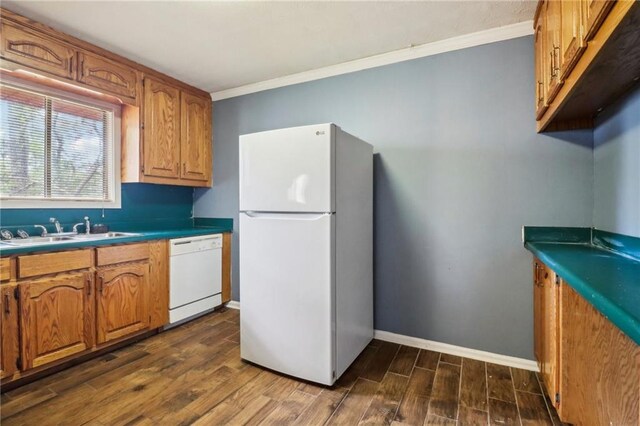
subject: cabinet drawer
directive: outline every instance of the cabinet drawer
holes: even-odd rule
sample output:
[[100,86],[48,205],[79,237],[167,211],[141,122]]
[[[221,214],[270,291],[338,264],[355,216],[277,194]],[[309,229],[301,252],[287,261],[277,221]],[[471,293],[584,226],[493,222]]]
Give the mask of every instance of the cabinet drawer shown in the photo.
[[1,259],[0,260],[0,281],[7,281],[11,279],[12,272],[11,269],[11,259],[9,258],[3,258]]
[[0,55],[4,58],[17,63],[61,77],[75,79],[75,59],[76,51],[70,46],[42,34],[25,30],[2,20]]
[[85,249],[83,250],[78,250],[54,253],[27,255],[18,257],[18,277],[23,278],[56,273],[90,268],[92,265],[92,249]]
[[149,243],[142,243],[140,244],[134,244],[118,246],[101,247],[96,249],[97,253],[97,266],[102,266],[147,259],[149,258]]
[[137,76],[135,70],[129,67],[110,61],[99,56],[81,52],[79,55],[79,60],[78,81],[104,91],[134,99],[136,98],[136,88]]

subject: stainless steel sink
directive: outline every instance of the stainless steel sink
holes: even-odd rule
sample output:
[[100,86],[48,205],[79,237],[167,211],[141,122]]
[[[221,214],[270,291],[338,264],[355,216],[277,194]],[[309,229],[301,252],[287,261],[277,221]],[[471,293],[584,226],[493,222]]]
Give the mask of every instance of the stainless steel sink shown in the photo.
[[3,240],[2,243],[11,246],[33,246],[53,244],[60,244],[71,243],[79,241],[96,240],[100,240],[123,237],[137,236],[142,235],[137,233],[113,232],[107,232],[109,233],[91,234],[79,234],[59,236],[33,237],[22,239]]
[[137,233],[115,232],[106,232],[108,233],[90,234],[79,234],[72,236],[72,238],[81,240],[84,239],[104,239],[111,238],[126,237],[137,236],[142,235]]
[[73,237],[69,236],[48,236],[46,237],[33,237],[22,239],[18,239],[6,240],[2,242],[5,244],[15,246],[27,246],[48,244],[63,243],[69,243],[74,241]]

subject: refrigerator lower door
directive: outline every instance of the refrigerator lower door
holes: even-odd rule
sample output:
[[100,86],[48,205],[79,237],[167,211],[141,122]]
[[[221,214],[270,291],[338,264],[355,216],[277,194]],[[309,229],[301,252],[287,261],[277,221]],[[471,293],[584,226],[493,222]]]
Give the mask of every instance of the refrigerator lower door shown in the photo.
[[278,214],[240,213],[239,247],[240,251],[241,341],[241,358],[263,366],[296,377],[330,386],[335,381],[334,312],[334,277],[333,256],[334,214]]

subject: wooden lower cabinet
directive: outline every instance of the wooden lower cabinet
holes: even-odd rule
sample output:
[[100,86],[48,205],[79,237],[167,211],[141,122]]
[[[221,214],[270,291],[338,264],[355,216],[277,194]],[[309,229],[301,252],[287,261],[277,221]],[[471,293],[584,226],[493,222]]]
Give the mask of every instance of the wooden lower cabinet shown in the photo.
[[156,328],[161,327],[169,323],[169,245],[168,240],[157,240],[149,243],[149,291],[150,289],[149,306],[150,328]]
[[222,292],[221,296],[222,300],[222,304],[231,301],[231,268],[232,246],[232,242],[233,234],[229,232],[223,234],[222,261]]
[[541,360],[543,356],[543,347],[544,341],[543,330],[544,326],[543,321],[544,316],[543,311],[544,294],[543,291],[544,286],[541,277],[544,269],[544,265],[536,259],[534,259],[534,269],[533,280],[534,284],[533,293],[534,317],[534,355],[539,364],[540,371],[542,371]]
[[563,422],[579,425],[620,425],[631,426],[640,424],[640,348],[614,325],[568,285],[562,284],[562,307],[563,315],[561,327],[562,331],[562,409],[561,418]]
[[534,258],[534,352],[539,364],[544,386],[563,422],[578,425],[640,425],[640,347],[631,340],[548,267]]
[[560,410],[559,400],[560,396],[560,329],[559,325],[560,317],[559,301],[560,293],[559,279],[555,273],[539,261],[534,260],[534,323],[535,353],[543,381],[552,400],[557,410]]
[[149,262],[139,262],[98,269],[96,274],[98,291],[97,298],[97,335],[98,345],[122,338],[148,328],[150,323],[149,312]]
[[19,283],[20,298],[21,346],[21,357],[24,369],[34,368],[90,349],[94,344],[95,329],[94,324],[94,297],[92,272],[72,273]]
[[16,298],[16,284],[0,285],[0,377],[5,377],[14,373],[18,367],[17,363],[19,356],[19,338],[18,323],[19,325],[18,304]]
[[[29,254],[0,258],[0,376],[3,385],[16,386],[35,377],[44,371],[90,353],[100,351],[161,328],[169,323],[169,240],[157,240],[147,242],[46,253]],[[231,292],[231,232],[224,235],[223,274],[223,298],[228,302]]]

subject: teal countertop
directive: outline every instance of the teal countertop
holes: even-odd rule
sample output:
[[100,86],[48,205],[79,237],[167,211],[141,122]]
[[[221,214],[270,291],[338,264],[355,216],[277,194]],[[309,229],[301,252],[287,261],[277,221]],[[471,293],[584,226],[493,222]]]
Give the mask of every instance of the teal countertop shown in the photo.
[[[571,232],[571,228],[562,228],[564,232],[559,232],[557,227],[553,232],[558,241],[553,241],[544,230],[553,228],[539,228],[534,230],[525,228],[525,247],[559,275],[562,279],[635,342],[640,345],[640,258],[636,257],[637,239],[596,230],[583,231],[589,228],[574,228],[576,232]],[[617,246],[619,250],[611,249]]]
[[[25,247],[10,246],[0,243],[0,256],[8,256],[18,254],[41,252],[62,251],[77,248],[102,246],[160,239],[169,239],[229,232],[233,231],[232,220],[220,219],[202,219],[198,218],[187,222],[155,224],[121,224],[110,226],[110,231],[136,233],[140,235],[129,236],[87,241],[81,240],[72,242]],[[154,229],[154,225],[159,227]]]

